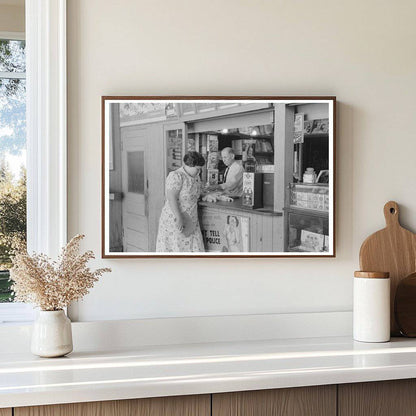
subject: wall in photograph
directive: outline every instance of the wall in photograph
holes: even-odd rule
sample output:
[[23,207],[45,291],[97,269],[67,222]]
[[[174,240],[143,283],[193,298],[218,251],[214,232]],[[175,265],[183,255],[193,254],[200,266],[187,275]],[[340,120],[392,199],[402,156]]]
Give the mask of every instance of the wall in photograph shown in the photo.
[[[158,0],[146,3],[132,0],[70,0],[68,4],[68,153],[69,160],[68,234],[86,233],[85,247],[94,249],[97,258],[93,266],[113,268],[113,273],[101,279],[91,293],[79,304],[76,317],[82,321],[182,316],[290,313],[352,310],[352,276],[358,265],[358,252],[364,238],[384,226],[383,207],[386,201],[394,200],[401,204],[401,225],[416,232],[416,202],[413,191],[416,180],[414,161],[416,146],[414,121],[416,89],[416,62],[414,53],[416,3],[411,0],[404,0],[399,7],[393,2],[368,1],[330,2],[322,0],[289,2],[277,1],[263,2],[180,0],[173,2]],[[237,95],[249,92],[253,94],[336,95],[338,100],[337,136],[337,257],[332,259],[105,259],[100,259],[101,243],[100,203],[101,155],[100,96],[105,95],[214,95],[218,94]],[[151,160],[156,172],[163,168]]]
[[119,106],[120,118],[120,124],[123,126],[141,123],[156,121],[166,120],[166,109],[164,104],[158,103],[141,104],[139,103],[124,103]]

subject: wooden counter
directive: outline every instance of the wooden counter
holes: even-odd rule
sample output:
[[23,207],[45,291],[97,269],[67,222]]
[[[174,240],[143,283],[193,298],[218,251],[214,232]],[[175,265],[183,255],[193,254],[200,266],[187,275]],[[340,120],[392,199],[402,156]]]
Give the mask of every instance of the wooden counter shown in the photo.
[[245,219],[248,229],[248,252],[283,252],[284,246],[283,233],[284,229],[282,212],[276,212],[266,209],[248,209],[243,207],[241,203],[241,199],[236,199],[232,202],[219,202],[215,203],[199,201],[199,212],[201,229],[205,239],[207,235],[206,225],[209,221],[206,218],[214,218],[218,224],[215,230],[209,230],[210,233],[214,233],[219,238],[218,250],[213,249],[212,251],[224,251],[226,246],[224,234],[223,233],[227,223],[227,217],[232,216]]
[[256,209],[249,209],[242,206],[241,199],[234,199],[234,202],[225,202],[219,201],[215,203],[209,202],[200,201],[199,204],[200,207],[207,207],[217,209],[221,209],[237,211],[242,212],[245,214],[263,215],[272,216],[281,216],[284,214],[281,212],[276,212],[266,208]]

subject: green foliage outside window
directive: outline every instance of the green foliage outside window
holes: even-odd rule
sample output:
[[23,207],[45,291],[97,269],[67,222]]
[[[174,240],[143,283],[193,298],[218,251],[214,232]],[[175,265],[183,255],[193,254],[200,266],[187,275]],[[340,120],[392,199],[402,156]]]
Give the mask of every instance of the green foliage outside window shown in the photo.
[[22,168],[20,177],[18,181],[13,180],[13,176],[8,168],[7,164],[3,161],[0,165],[0,302],[8,302],[12,300],[12,295],[10,291],[9,273],[8,272],[11,266],[11,258],[13,247],[19,240],[26,240],[26,173],[24,168]]
[[22,161],[26,143],[26,82],[24,75],[26,70],[25,41],[7,40],[0,39],[0,72],[7,74],[0,79],[0,302],[8,302],[12,300],[8,270],[11,266],[11,256],[13,246],[18,239],[26,240],[26,169],[22,166],[11,166],[10,163],[16,164],[18,160]]

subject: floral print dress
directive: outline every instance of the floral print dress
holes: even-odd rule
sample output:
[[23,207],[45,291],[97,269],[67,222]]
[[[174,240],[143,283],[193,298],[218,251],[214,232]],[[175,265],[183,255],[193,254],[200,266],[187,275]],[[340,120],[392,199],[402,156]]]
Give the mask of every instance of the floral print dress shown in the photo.
[[156,244],[156,252],[201,252],[205,251],[201,232],[198,219],[197,204],[201,191],[201,184],[199,176],[193,177],[187,173],[183,167],[169,173],[165,184],[166,191],[173,190],[179,191],[178,202],[179,208],[182,213],[188,214],[192,222],[193,231],[187,236],[176,228],[175,216],[166,197],[164,206],[160,215],[158,234]]

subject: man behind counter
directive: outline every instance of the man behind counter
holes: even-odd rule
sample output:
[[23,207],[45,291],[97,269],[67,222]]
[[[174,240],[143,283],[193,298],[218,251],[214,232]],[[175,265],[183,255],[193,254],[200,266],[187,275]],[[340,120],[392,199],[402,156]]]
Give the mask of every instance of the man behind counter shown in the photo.
[[243,174],[244,170],[241,164],[235,161],[235,154],[232,148],[226,147],[221,151],[222,161],[227,167],[225,171],[224,176],[223,183],[209,188],[209,190],[213,190],[224,191],[224,193],[232,197],[241,197],[243,192]]

